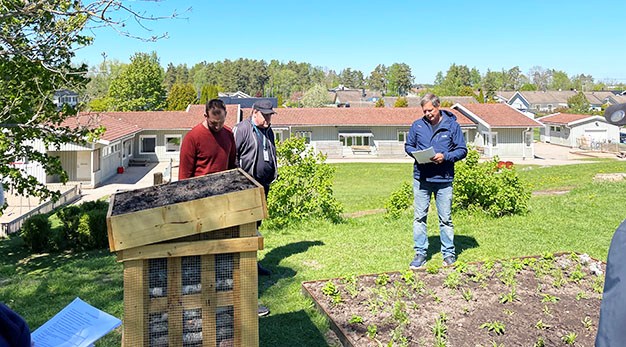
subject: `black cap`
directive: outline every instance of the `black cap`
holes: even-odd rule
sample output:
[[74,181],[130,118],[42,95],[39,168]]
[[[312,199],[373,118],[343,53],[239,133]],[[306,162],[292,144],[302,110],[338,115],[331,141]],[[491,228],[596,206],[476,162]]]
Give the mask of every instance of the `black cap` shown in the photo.
[[253,105],[253,109],[260,111],[262,114],[267,115],[273,114],[277,113],[273,110],[272,106],[273,108],[272,102],[268,100],[262,100],[255,102]]

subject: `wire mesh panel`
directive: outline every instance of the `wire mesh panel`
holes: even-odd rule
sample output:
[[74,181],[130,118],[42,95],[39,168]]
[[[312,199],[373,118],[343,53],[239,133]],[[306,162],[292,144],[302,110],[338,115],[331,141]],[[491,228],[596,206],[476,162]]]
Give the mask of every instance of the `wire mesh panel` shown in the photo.
[[241,252],[210,255],[194,255],[179,257],[160,258],[125,262],[124,276],[125,295],[124,346],[144,346],[154,347],[177,346],[189,347],[204,346],[218,347],[237,346],[258,346],[257,285],[256,252]]

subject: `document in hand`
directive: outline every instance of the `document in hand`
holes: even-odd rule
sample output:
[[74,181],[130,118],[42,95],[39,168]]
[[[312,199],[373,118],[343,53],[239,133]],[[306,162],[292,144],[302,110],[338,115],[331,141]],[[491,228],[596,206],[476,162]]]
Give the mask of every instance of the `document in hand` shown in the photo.
[[411,152],[412,155],[419,164],[430,163],[431,161],[430,159],[434,157],[435,153],[433,147],[429,147],[429,148],[422,150]]
[[121,320],[92,306],[78,298],[77,298],[64,308],[51,319],[45,323],[31,334],[31,339],[36,347],[85,347],[92,346],[93,343],[121,324]]

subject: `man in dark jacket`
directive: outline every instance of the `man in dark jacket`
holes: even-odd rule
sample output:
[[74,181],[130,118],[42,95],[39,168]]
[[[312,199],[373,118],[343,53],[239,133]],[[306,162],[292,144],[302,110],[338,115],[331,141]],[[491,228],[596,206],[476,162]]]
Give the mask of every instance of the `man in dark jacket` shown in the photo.
[[266,198],[271,184],[277,177],[277,163],[275,141],[274,134],[271,128],[271,122],[272,116],[275,112],[272,107],[271,101],[267,100],[262,100],[254,103],[251,117],[241,121],[233,129],[236,147],[236,165],[248,173],[264,187]]
[[626,220],[624,220],[614,234],[611,243],[608,254],[605,280],[603,296],[600,311],[600,315],[595,345],[597,347],[625,346],[626,342],[626,329],[624,329],[626,321]]
[[20,316],[5,305],[0,302],[0,347],[31,347],[30,331],[29,327],[22,317]]
[[[258,182],[263,186],[266,199],[270,188],[270,184],[277,178],[277,160],[274,134],[271,128],[271,123],[272,115],[275,114],[272,103],[268,100],[261,100],[254,103],[251,117],[243,120],[233,128],[236,147],[236,165],[248,173]],[[268,276],[272,274],[258,262],[258,274],[264,276]],[[264,306],[259,306],[259,316],[263,316],[269,314],[269,310]]]
[[415,160],[413,185],[414,199],[414,210],[413,233],[415,256],[410,265],[410,269],[417,269],[425,264],[427,255],[428,239],[426,231],[428,211],[432,194],[434,195],[439,219],[441,250],[445,265],[451,265],[457,260],[453,241],[454,237],[453,223],[451,217],[452,195],[452,184],[454,176],[454,163],[464,158],[467,154],[466,143],[459,125],[453,113],[440,109],[440,100],[436,95],[428,93],[421,100],[423,117],[412,123],[405,145],[405,152],[412,157],[414,152],[424,150],[432,147],[435,153],[428,163],[419,163]]

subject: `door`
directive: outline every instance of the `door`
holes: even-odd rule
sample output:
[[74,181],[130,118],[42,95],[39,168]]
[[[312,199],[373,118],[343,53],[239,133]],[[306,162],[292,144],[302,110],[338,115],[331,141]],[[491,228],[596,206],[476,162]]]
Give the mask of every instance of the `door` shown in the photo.
[[91,181],[91,153],[88,151],[77,151],[77,158],[76,181]]

